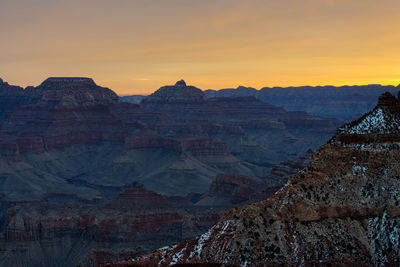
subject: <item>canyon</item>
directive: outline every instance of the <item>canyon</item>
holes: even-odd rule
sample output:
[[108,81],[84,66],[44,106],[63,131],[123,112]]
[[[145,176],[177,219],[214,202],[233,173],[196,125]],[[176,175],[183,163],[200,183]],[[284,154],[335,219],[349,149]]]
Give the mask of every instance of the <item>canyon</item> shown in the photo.
[[99,86],[90,78],[54,78],[46,79],[40,86],[23,88],[0,81],[0,103],[7,103],[0,108],[0,223],[2,232],[0,236],[0,261],[15,266],[89,266],[136,257],[161,247],[199,236],[216,223],[225,210],[275,197],[274,193],[293,180],[287,180],[307,165],[316,149],[328,141],[342,123],[338,118],[316,118],[304,111],[291,111],[263,102],[254,96],[228,97],[211,97],[198,88],[188,85],[182,80],[173,85],[164,86],[137,104],[123,102],[112,90]]

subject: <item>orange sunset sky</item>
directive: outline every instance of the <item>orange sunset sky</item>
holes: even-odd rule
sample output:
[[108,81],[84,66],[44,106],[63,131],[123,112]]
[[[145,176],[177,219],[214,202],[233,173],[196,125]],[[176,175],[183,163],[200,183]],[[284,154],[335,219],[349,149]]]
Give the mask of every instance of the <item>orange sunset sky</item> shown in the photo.
[[243,85],[258,88],[266,86],[332,85],[381,83],[396,85],[400,83],[400,0],[211,0],[8,0],[2,0],[0,4],[0,77],[9,83],[23,86],[40,84],[45,78],[52,76],[91,76],[99,85],[108,87],[120,94],[148,94],[166,84],[172,84],[183,77],[188,83],[203,89],[220,89]]

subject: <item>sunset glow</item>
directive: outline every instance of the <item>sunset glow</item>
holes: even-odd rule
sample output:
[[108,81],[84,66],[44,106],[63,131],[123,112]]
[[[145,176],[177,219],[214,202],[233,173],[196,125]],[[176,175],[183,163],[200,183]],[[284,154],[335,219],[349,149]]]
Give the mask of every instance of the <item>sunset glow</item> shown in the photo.
[[240,85],[255,87],[276,86],[369,84],[374,83],[398,85],[400,81],[400,0],[353,0],[282,0],[278,1],[250,0],[204,0],[200,1],[174,0],[114,0],[68,1],[40,0],[36,1],[17,0],[2,2],[0,6],[0,77],[10,83],[23,86],[37,85],[46,78],[52,76],[91,76],[99,85],[108,87],[120,94],[148,94],[166,84],[172,84],[181,78],[202,89],[216,89],[236,87]]

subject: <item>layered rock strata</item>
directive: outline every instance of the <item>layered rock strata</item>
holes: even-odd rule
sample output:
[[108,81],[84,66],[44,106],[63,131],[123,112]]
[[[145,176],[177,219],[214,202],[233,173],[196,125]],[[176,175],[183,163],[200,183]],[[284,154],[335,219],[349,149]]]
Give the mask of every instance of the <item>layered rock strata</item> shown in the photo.
[[162,196],[146,189],[142,185],[138,185],[125,191],[115,200],[104,205],[96,206],[58,205],[42,203],[19,205],[12,208],[8,211],[4,233],[0,237],[0,263],[5,266],[93,266],[115,260],[127,259],[155,249],[155,248],[196,236],[214,224],[221,213],[223,209],[209,208],[186,208],[173,205]]

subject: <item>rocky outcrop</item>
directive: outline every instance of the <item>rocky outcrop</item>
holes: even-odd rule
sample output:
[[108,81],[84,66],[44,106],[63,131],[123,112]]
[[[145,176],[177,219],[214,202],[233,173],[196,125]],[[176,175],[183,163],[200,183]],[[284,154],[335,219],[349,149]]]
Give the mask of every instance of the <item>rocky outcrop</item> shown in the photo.
[[[311,265],[382,266],[396,266],[400,264],[400,252],[399,248],[400,206],[399,184],[400,166],[397,159],[400,155],[400,146],[398,142],[383,141],[377,140],[371,143],[345,143],[337,138],[342,134],[347,134],[350,126],[364,131],[354,133],[360,136],[367,135],[376,130],[372,124],[365,130],[365,124],[363,119],[338,130],[338,134],[327,144],[321,147],[314,155],[308,167],[289,180],[288,184],[269,199],[251,205],[233,209],[226,213],[220,221],[208,231],[196,239],[162,249],[148,256],[143,256],[132,263],[136,266],[158,264],[165,266],[173,264],[204,264],[208,263],[219,264],[229,264],[241,266]],[[383,125],[389,126],[396,121],[385,121]],[[389,106],[399,104],[390,100]],[[389,109],[382,108],[387,112],[394,116]],[[381,103],[375,110],[382,109]]]

